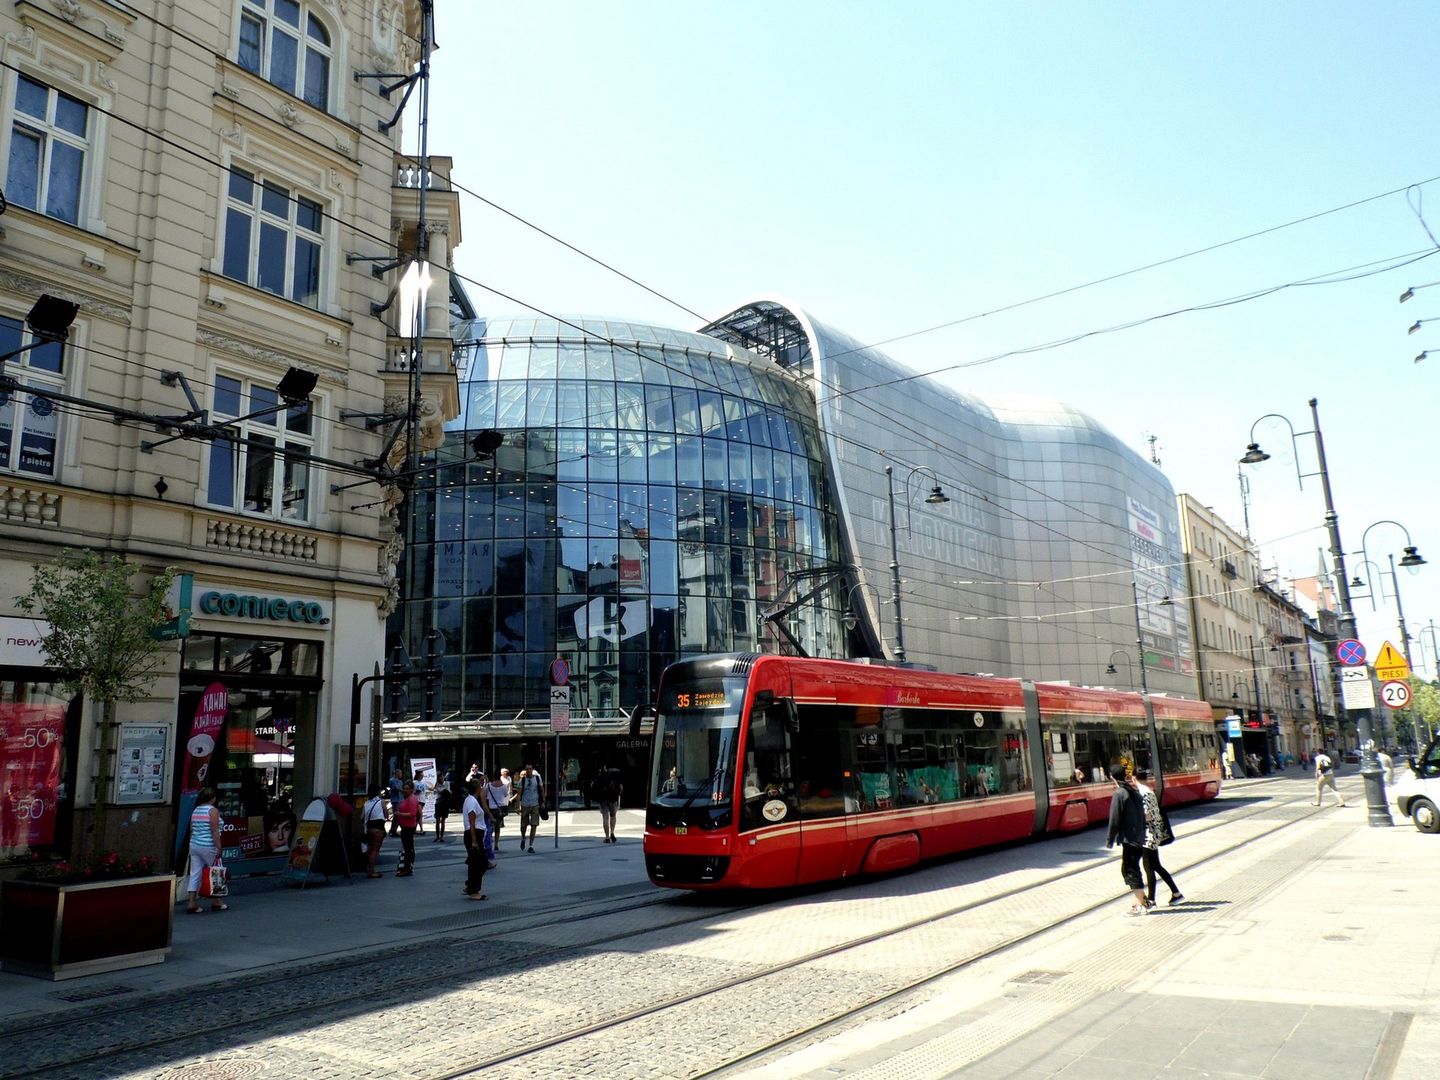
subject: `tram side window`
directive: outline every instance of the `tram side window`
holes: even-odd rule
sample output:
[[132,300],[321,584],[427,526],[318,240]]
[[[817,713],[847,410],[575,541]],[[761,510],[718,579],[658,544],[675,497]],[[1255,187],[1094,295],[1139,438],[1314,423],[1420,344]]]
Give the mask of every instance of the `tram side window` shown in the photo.
[[1126,760],[1133,769],[1151,769],[1151,747],[1147,731],[1142,730],[1121,732],[1122,760]]
[[1175,731],[1160,731],[1159,735],[1160,741],[1160,758],[1162,770],[1166,773],[1179,772],[1181,764],[1181,758]]
[[1046,763],[1050,776],[1050,787],[1070,786],[1082,781],[1082,771],[1075,761],[1073,732],[1066,730],[1045,730],[1044,735],[1046,742]]
[[791,773],[790,738],[786,723],[786,704],[778,702],[767,708],[759,708],[752,713],[747,741],[743,775],[741,828],[757,828],[769,823],[762,812],[764,807],[775,800],[785,801],[792,814],[796,803],[794,781]]
[[940,729],[944,714],[927,713],[907,718],[897,748],[897,792],[900,805],[922,805],[956,800],[959,796],[959,752],[953,733]]
[[845,779],[848,767],[847,741],[853,728],[853,710],[829,705],[801,705],[799,709],[799,730],[792,740],[792,752],[796,789],[799,798],[801,817],[810,819],[837,816],[845,810]]
[[892,809],[896,804],[896,780],[889,759],[887,733],[881,725],[879,710],[862,708],[856,710],[855,723],[852,736],[853,774],[845,793],[847,810],[866,811]]

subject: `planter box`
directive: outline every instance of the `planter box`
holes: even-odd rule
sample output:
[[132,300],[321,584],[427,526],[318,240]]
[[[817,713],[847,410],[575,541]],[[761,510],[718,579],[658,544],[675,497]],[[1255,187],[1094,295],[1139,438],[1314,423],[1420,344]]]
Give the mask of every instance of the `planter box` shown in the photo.
[[169,874],[67,885],[13,880],[0,887],[0,964],[4,969],[58,980],[162,962],[170,949],[173,923],[175,878]]

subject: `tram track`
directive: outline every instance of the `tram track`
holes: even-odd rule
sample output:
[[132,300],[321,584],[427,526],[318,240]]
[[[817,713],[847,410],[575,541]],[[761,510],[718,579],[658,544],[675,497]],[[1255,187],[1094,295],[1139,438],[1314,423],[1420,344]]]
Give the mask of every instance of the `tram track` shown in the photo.
[[[746,911],[761,911],[795,901],[794,892],[764,903],[708,904],[703,910],[656,924],[599,933],[582,941],[546,947],[529,941],[507,943],[506,936],[522,937],[550,927],[602,920],[649,907],[663,907],[687,898],[663,893],[631,903],[617,903],[577,917],[572,908],[545,919],[521,918],[476,924],[473,929],[489,935],[487,941],[466,937],[452,930],[408,939],[398,946],[357,955],[352,952],[308,967],[304,972],[287,971],[224,981],[227,987],[241,986],[253,1004],[228,999],[226,1020],[190,1027],[183,1015],[172,1016],[177,1029],[150,1037],[127,1038],[119,1034],[121,1017],[137,1018],[147,1011],[174,1014],[182,1001],[190,1006],[204,986],[126,1003],[104,1003],[102,1019],[68,1013],[0,1029],[0,1078],[48,1074],[195,1042],[211,1054],[216,1044],[247,1032],[266,1039],[275,1023],[276,1004],[267,991],[286,985],[294,996],[298,985],[344,975],[342,992],[323,992],[285,1010],[285,1030],[294,1031],[309,1018],[330,1019],[355,1006],[355,985],[383,985],[398,954],[451,945],[495,952],[476,964],[522,961],[530,966],[569,959],[609,946]],[[456,1080],[566,1044],[611,1032],[617,1028],[855,950],[989,907],[1113,864],[1113,857],[1107,854],[1025,883],[716,983],[590,1022],[445,1071],[428,1074],[426,1080]],[[869,1001],[852,1003],[854,1009],[725,1064],[723,1070],[813,1035],[821,1028],[841,1021],[857,1008],[870,1008],[1115,902],[1109,895],[1104,901],[1066,916]],[[93,1025],[101,1029],[85,1052],[67,1055],[63,1063],[19,1063],[7,1046],[47,1031]],[[1187,840],[1305,800],[1297,799],[1267,803],[1187,830]],[[453,971],[406,976],[407,996],[418,996],[455,982]],[[1251,837],[1189,865],[1197,866],[1222,856],[1259,837]],[[1260,834],[1265,837],[1309,818],[1307,814]]]
[[[446,1071],[427,1074],[423,1080],[459,1080],[575,1041],[610,1033],[621,1027],[743,987],[877,943],[935,925],[1114,864],[1114,856],[1108,855],[1005,891],[827,947],[657,1003],[571,1029],[564,1033]],[[1040,937],[1116,903],[1114,894],[1101,900],[967,956],[863,1002],[853,1002],[845,1012],[804,1028],[706,1071],[689,1074],[690,1080],[723,1075],[734,1069],[820,1035],[837,1024],[848,1021],[857,1012],[872,1010],[940,979]],[[1306,813],[1189,863],[1184,871],[1218,860],[1247,845],[1309,820],[1315,813]],[[1265,805],[1189,832],[1186,839],[1306,801],[1300,798]]]

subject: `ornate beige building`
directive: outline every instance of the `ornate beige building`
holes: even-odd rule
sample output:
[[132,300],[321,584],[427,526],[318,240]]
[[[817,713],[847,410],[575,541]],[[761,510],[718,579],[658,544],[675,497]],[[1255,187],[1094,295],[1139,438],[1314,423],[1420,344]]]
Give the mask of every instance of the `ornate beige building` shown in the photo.
[[[121,708],[104,829],[111,847],[157,852],[172,843],[186,764],[219,788],[228,847],[263,869],[288,843],[284,807],[336,789],[341,755],[348,754],[351,675],[370,675],[384,655],[384,618],[395,602],[394,491],[372,480],[381,459],[404,462],[404,443],[388,436],[409,401],[413,339],[399,337],[396,281],[423,227],[433,268],[421,355],[421,429],[433,443],[457,405],[449,328],[449,252],[460,240],[458,208],[444,158],[425,169],[400,154],[399,93],[379,93],[417,70],[422,46],[421,4],[396,0],[164,0],[138,8],[102,0],[20,0],[0,13],[0,154],[7,164],[0,229],[0,390],[0,597],[25,592],[33,565],[70,548],[121,554],[146,573],[170,565],[191,580],[191,628],[146,702]],[[0,865],[31,853],[64,852],[88,830],[100,767],[91,702],[67,702],[54,690],[35,626],[0,598],[0,733],[7,745]],[[42,294],[75,302],[79,310],[65,343],[18,352],[35,341],[25,316]],[[206,764],[186,748],[216,687],[223,691],[223,732]],[[7,753],[23,716],[45,718],[55,755]]]

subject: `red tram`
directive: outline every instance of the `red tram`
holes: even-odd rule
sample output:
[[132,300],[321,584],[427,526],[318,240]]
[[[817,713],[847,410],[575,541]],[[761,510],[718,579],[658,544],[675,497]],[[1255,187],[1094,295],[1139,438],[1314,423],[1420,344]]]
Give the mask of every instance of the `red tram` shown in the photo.
[[1036,835],[1074,830],[1107,820],[1112,788],[1108,772],[1116,761],[1151,770],[1165,805],[1217,797],[1221,781],[1212,712],[1205,702],[989,677],[956,675],[860,662],[729,653],[686,659],[668,667],[660,682],[644,845],[648,876],[658,885],[682,888],[773,888],[906,868],[925,859]]

